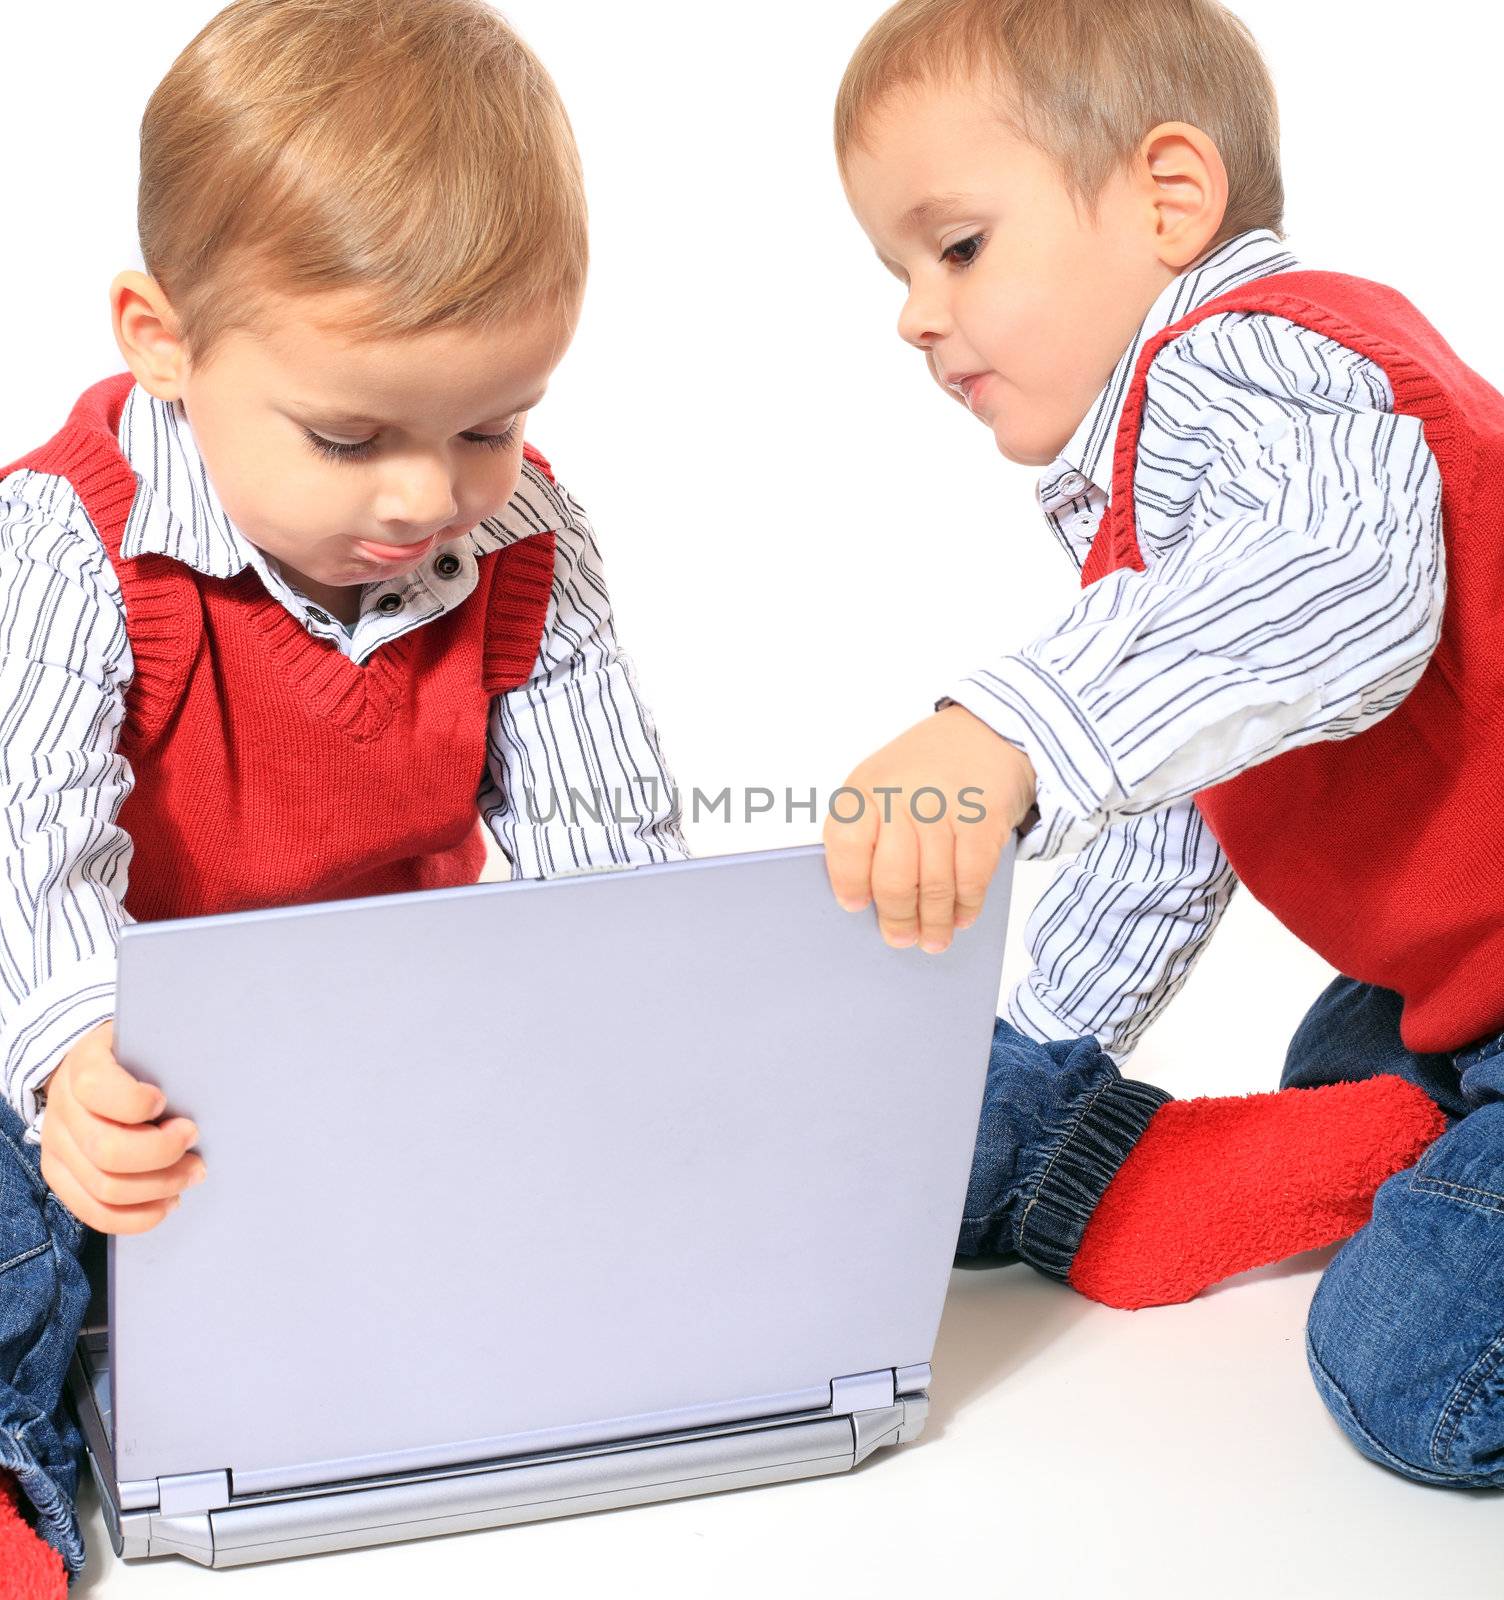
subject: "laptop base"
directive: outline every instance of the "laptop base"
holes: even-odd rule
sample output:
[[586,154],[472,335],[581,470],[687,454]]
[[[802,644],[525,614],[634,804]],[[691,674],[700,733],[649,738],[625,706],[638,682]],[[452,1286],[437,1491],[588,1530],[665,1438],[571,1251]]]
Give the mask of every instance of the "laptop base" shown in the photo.
[[[893,1403],[836,1415],[791,1417],[502,1462],[492,1462],[305,1490],[234,1496],[227,1473],[207,1473],[158,1483],[157,1507],[122,1511],[113,1475],[107,1405],[101,1407],[103,1373],[90,1370],[86,1340],[81,1342],[70,1371],[69,1391],[87,1442],[90,1465],[115,1554],[127,1560],[176,1555],[216,1568],[422,1538],[838,1473],[851,1469],[881,1446],[909,1441],[921,1433],[928,1410],[928,1391],[895,1394]],[[904,1371],[928,1379],[927,1367]]]

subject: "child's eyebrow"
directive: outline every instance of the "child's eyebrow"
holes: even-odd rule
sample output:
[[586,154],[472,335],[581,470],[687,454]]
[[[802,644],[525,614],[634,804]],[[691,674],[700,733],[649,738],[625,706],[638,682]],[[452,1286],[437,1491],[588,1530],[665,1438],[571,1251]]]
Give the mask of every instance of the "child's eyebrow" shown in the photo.
[[[382,420],[362,414],[332,409],[295,400],[291,403],[293,409],[303,415],[306,421],[333,428],[347,427],[380,429],[391,426]],[[488,413],[487,419],[531,410],[540,403],[546,391],[541,391],[510,411],[504,408]]]
[[945,193],[925,197],[909,209],[900,220],[897,231],[900,236],[919,232],[931,222],[937,215],[973,204],[974,196],[958,193]]

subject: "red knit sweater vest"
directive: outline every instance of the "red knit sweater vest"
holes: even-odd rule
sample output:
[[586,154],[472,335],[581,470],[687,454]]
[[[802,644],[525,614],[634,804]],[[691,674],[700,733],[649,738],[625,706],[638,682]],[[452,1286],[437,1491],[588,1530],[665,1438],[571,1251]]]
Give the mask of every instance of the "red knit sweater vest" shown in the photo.
[[1115,444],[1110,504],[1083,569],[1083,587],[1120,568],[1145,569],[1134,531],[1133,479],[1148,367],[1162,347],[1205,317],[1236,311],[1268,312],[1320,332],[1376,362],[1388,375],[1397,412],[1419,418],[1440,470],[1448,587],[1441,640],[1420,680],[1398,707],[1359,735],[1289,750],[1194,797],[1241,880],[1295,934],[1349,977],[1398,991],[1403,998],[1401,1038],[1415,1052],[1452,1051],[1504,1027],[1504,397],[1464,363],[1406,297],[1382,284],[1342,274],[1304,270],[1268,276],[1211,300],[1147,341],[1137,362]]
[[[476,882],[485,854],[476,798],[485,772],[487,717],[492,695],[528,680],[537,658],[552,585],[555,535],[545,530],[480,558],[478,587],[455,609],[380,646],[363,667],[306,631],[248,567],[231,579],[210,578],[163,554],[123,558],[119,548],[138,482],[116,439],[121,411],[134,380],[127,372],[87,388],[53,439],[0,471],[0,478],[20,468],[67,477],[98,531],[121,584],[134,669],[118,751],[128,760],[135,783],[116,820],[134,842],[125,910],[139,922],[459,885]],[[528,446],[527,457],[551,478],[546,461]]]

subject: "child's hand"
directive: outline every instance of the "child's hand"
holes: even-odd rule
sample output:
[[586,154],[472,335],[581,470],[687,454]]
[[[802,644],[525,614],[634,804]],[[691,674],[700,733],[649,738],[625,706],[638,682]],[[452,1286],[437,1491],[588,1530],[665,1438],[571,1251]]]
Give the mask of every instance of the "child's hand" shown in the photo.
[[836,897],[847,910],[861,910],[874,898],[883,939],[895,949],[918,943],[931,953],[947,949],[954,930],[974,923],[1006,841],[1034,804],[1036,778],[1028,757],[961,706],[949,706],[916,725],[859,765],[846,780],[846,788],[860,792],[866,802],[859,817],[854,793],[836,796],[824,828],[827,868]]
[[166,1102],[159,1090],[133,1077],[113,1056],[113,1024],[105,1021],[78,1040],[47,1080],[40,1171],[55,1194],[80,1221],[104,1233],[137,1233],[149,1230],[179,1204],[179,1191],[204,1176],[203,1160],[186,1152],[199,1136],[196,1126],[186,1117],[174,1117],[159,1126],[152,1119],[161,1114]]

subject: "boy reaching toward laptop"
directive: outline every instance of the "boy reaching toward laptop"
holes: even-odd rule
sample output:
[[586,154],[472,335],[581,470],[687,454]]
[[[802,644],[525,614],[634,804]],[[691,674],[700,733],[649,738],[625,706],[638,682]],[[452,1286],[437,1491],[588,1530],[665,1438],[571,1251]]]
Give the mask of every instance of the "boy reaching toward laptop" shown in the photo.
[[[933,714],[861,763],[846,781],[871,802],[825,823],[829,877],[843,905],[875,908],[888,942],[939,951],[974,918],[1003,840],[1019,826],[1021,859],[1078,853],[1040,903],[1027,931],[1035,966],[997,1022],[960,1249],[1021,1259],[1105,1303],[1126,1308],[1183,1301],[1224,1276],[1352,1235],[1321,1278],[1307,1327],[1308,1362],[1324,1401],[1360,1450],[1402,1475],[1446,1486],[1504,1485],[1504,1393],[1497,1381],[1504,1255],[1504,888],[1497,863],[1504,826],[1504,671],[1496,641],[1504,600],[1504,396],[1468,369],[1409,300],[1381,283],[1303,267],[1284,243],[1275,93],[1248,29],[1214,0],[899,0],[868,32],[847,69],[835,110],[836,152],[849,203],[881,262],[905,288],[899,332],[1009,459],[1043,468],[1037,491],[1048,525],[1081,571],[1082,594],[1063,615],[949,688]],[[1181,986],[1239,880],[1340,972],[1293,1037],[1278,1093],[1181,1101],[1118,1070],[1141,1033]],[[984,795],[986,819],[918,821],[906,800],[922,787]]]

